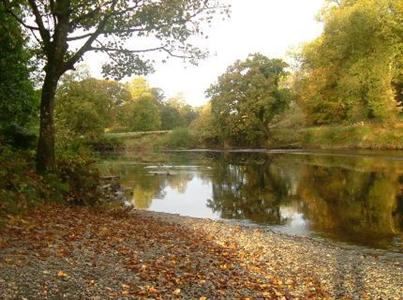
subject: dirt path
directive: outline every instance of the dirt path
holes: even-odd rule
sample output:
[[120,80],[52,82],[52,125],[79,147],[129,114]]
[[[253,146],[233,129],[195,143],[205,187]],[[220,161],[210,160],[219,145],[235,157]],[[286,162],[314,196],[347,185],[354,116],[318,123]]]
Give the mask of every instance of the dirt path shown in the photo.
[[356,252],[313,242],[302,238],[296,239],[218,222],[142,212],[128,214],[79,208],[47,205],[36,210],[29,216],[15,220],[0,231],[0,299],[116,299],[302,299],[351,298],[362,299],[383,298],[398,299],[403,293],[402,281],[403,273],[401,261],[382,261],[374,257],[365,257]]

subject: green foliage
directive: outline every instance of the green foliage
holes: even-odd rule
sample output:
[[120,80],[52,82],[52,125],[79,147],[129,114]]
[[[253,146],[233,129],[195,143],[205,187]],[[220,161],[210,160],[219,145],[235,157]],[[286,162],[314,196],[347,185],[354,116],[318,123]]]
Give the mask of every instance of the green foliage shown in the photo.
[[44,199],[47,194],[47,188],[42,177],[39,176],[34,172],[32,156],[26,152],[12,150],[11,148],[0,146],[0,221],[8,214],[17,213]]
[[270,59],[260,54],[251,55],[244,61],[238,61],[228,68],[227,72],[220,77],[217,84],[211,86],[207,93],[211,98],[212,110],[214,117],[219,125],[219,136],[226,142],[237,145],[259,145],[265,142],[269,134],[269,125],[277,114],[282,112],[287,107],[291,97],[290,90],[282,85],[283,81],[287,74],[285,70],[287,64],[279,59]]
[[172,149],[185,148],[189,148],[193,147],[195,143],[195,139],[194,137],[188,128],[177,128],[168,134],[168,135],[164,143],[165,146]]
[[149,96],[141,96],[141,97],[131,102],[126,104],[123,109],[127,112],[125,116],[125,122],[130,131],[150,131],[159,130],[161,125],[159,110],[158,106],[155,102],[153,97]]
[[319,38],[305,46],[302,53],[302,67],[297,77],[296,88],[299,100],[307,115],[307,121],[311,124],[326,124],[367,120],[375,120],[381,122],[394,122],[398,111],[396,101],[401,93],[401,69],[403,53],[403,45],[401,37],[403,32],[402,7],[399,1],[389,0],[358,0],[356,1],[341,1],[339,6],[330,5],[323,12],[321,17],[325,26],[324,32]]
[[197,141],[199,145],[208,146],[214,146],[218,145],[220,140],[218,128],[219,128],[218,124],[214,117],[212,113],[211,107],[211,103],[209,101],[206,105],[201,108],[199,115],[192,123],[190,126],[190,128]]
[[[59,79],[69,70],[74,69],[75,65],[83,59],[85,53],[93,51],[106,53],[112,59],[103,65],[103,74],[118,79],[134,74],[143,75],[153,71],[154,60],[147,59],[144,55],[150,52],[160,52],[158,60],[165,61],[166,56],[180,57],[194,63],[206,56],[204,52],[193,44],[192,37],[196,35],[200,37],[205,35],[201,28],[203,23],[210,23],[215,17],[229,14],[229,8],[216,0],[133,1],[118,0],[110,1],[44,1],[34,0],[26,2],[5,0],[0,2],[1,8],[8,13],[9,18],[15,18],[26,27],[36,32],[35,37],[32,41],[38,63],[43,65],[45,74],[42,86],[42,91],[40,107],[40,122],[37,157],[37,170],[42,173],[53,170],[55,166],[55,150],[54,107],[56,91]],[[151,40],[155,46],[142,48],[131,48],[130,45],[150,45]],[[33,26],[26,23],[37,23]],[[18,17],[20,10],[24,12]],[[130,38],[133,42],[127,43]]]
[[30,130],[26,128],[19,126],[14,123],[10,123],[12,124],[3,127],[0,131],[0,136],[2,136],[2,141],[6,144],[16,149],[34,149],[37,139],[37,135]]
[[73,138],[81,137],[93,141],[99,139],[103,134],[107,127],[111,127],[116,125],[119,114],[119,108],[130,100],[130,95],[123,85],[115,81],[103,80],[88,78],[78,81],[72,76],[65,78],[57,93],[56,112],[56,123],[58,135],[62,135],[64,139],[69,135]]
[[166,130],[170,130],[179,127],[188,127],[191,123],[198,115],[197,111],[193,107],[186,103],[185,99],[180,95],[170,98],[166,102],[162,103],[160,110],[161,110],[161,129]]
[[181,127],[185,125],[185,122],[179,111],[174,107],[173,107],[167,103],[161,106],[161,129],[166,130],[170,130],[174,128]]
[[[31,57],[31,52],[26,47],[26,40],[20,29],[19,25],[15,19],[11,17],[5,12],[4,8],[0,4],[0,134],[5,135],[6,142],[10,141],[15,146],[27,146],[22,144],[18,145],[22,132],[27,130],[21,127],[28,127],[38,112],[38,98],[36,93],[34,92],[33,85],[29,79],[29,74],[30,70],[29,61]],[[14,131],[17,136],[12,136]]]
[[394,150],[403,149],[403,127],[385,127],[370,125],[352,125],[348,126],[322,126],[307,128],[296,129],[296,128],[272,129],[272,137],[269,142],[269,146],[273,148],[294,148],[317,149],[383,149]]
[[99,190],[97,188],[99,185],[99,176],[98,171],[94,164],[94,160],[91,155],[82,151],[79,153],[63,153],[58,161],[58,170],[52,173],[48,173],[41,176],[35,172],[34,163],[34,159],[31,152],[23,151],[18,151],[8,147],[0,146],[0,224],[9,214],[17,214],[38,204],[47,201],[65,201],[70,204],[78,204],[93,205],[97,204],[100,198]]
[[95,205],[100,203],[101,193],[98,188],[100,184],[100,179],[98,170],[95,165],[95,161],[92,156],[85,153],[81,153],[78,155],[69,155],[67,154],[61,155],[57,163],[57,170],[56,177],[59,181],[57,187],[63,194],[63,199],[68,203],[78,205]]

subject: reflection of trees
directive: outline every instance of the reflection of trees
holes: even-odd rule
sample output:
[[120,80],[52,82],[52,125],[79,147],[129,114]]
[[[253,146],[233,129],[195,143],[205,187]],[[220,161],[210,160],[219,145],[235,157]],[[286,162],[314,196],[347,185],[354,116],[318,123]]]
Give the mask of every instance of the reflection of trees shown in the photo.
[[161,172],[153,174],[148,172],[141,166],[130,166],[126,167],[121,167],[120,174],[122,177],[122,186],[130,187],[132,202],[137,209],[147,209],[151,206],[153,199],[159,198],[163,198],[165,195],[164,189],[169,186],[180,193],[184,193],[187,187],[187,183],[193,178],[193,174],[186,172],[174,172],[174,174]]
[[192,180],[193,178],[193,174],[188,172],[179,172],[179,173],[172,176],[168,176],[166,179],[167,181],[167,185],[168,185],[173,189],[174,189],[179,193],[185,193],[186,191],[188,182]]
[[285,221],[280,214],[280,204],[284,204],[288,197],[289,191],[289,184],[284,178],[280,176],[275,168],[271,167],[271,162],[267,159],[260,160],[250,164],[237,157],[237,162],[241,161],[242,164],[231,163],[231,158],[222,158],[215,163],[213,169],[213,199],[209,199],[208,206],[215,212],[219,212],[222,218],[241,219],[249,219],[259,223],[273,223],[277,224]]
[[343,234],[346,239],[360,240],[364,242],[377,239],[380,244],[383,238],[388,239],[402,231],[402,227],[399,223],[402,217],[402,212],[398,205],[401,189],[398,174],[392,170],[381,172],[366,172],[356,171],[352,168],[348,169],[342,168],[330,168],[318,166],[307,165],[298,191],[304,204],[304,213],[310,220],[313,227],[317,230],[324,231],[332,231],[339,235]]
[[180,193],[185,192],[187,184],[195,176],[205,182],[211,182],[213,197],[207,204],[213,211],[228,219],[248,219],[257,223],[280,224],[287,221],[280,214],[280,206],[289,206],[292,201],[293,208],[301,212],[315,231],[331,233],[340,238],[365,243],[371,241],[379,246],[389,244],[394,235],[401,235],[403,230],[403,168],[401,162],[371,158],[324,156],[245,154],[223,154],[211,153],[201,160],[206,167],[197,169],[197,173],[181,172],[171,172],[171,176],[162,174],[154,176],[146,172],[143,166],[128,166],[119,169],[123,185],[132,188],[136,208],[149,208],[153,199],[164,197],[164,189],[169,186]]
[[154,190],[150,190],[144,189],[143,188],[139,186],[135,186],[132,193],[132,202],[134,206],[138,209],[146,209],[150,207],[153,199],[155,198],[155,192]]
[[224,155],[214,160],[212,173],[213,199],[209,200],[208,205],[214,212],[219,212],[222,218],[235,219],[248,219],[258,223],[280,224],[286,221],[280,214],[280,207],[293,202],[294,206],[304,214],[304,218],[309,220],[310,225],[315,231],[324,232],[346,240],[388,246],[393,237],[403,233],[403,179],[401,166],[388,162],[371,160],[363,158],[287,156],[238,155]]

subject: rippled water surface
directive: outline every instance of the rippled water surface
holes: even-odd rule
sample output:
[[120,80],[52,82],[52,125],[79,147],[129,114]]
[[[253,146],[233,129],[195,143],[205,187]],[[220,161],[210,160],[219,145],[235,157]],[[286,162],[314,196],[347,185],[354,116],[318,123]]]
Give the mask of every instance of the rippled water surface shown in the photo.
[[137,209],[174,213],[187,216],[216,219],[228,219],[265,226],[275,231],[296,235],[319,236],[353,244],[386,249],[402,252],[403,222],[403,152],[366,154],[348,153],[314,153],[297,151],[292,153],[206,152],[194,152],[162,153],[155,162],[147,163],[121,157],[106,160],[102,165],[104,172],[120,175],[122,183],[127,189],[127,194]]

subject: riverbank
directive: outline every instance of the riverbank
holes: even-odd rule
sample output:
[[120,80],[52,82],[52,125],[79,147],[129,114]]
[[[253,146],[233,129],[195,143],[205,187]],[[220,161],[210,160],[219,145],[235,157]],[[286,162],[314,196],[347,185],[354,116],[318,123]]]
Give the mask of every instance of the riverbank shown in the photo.
[[272,129],[272,137],[268,142],[269,148],[290,148],[313,149],[326,149],[330,150],[345,149],[359,149],[382,150],[403,150],[403,124],[392,127],[387,127],[371,125],[356,125],[348,126],[324,126],[307,128],[277,129]]
[[[274,149],[301,149],[350,150],[360,149],[373,150],[403,150],[403,124],[400,123],[392,127],[376,125],[361,125],[359,124],[347,126],[325,126],[294,128],[273,128],[270,132],[270,137],[265,145],[261,145],[261,148]],[[143,132],[113,133],[106,133],[103,147],[111,151],[115,150],[119,152],[128,153],[136,152],[147,153],[157,150],[163,150],[175,148],[181,149],[204,148],[219,149],[223,150],[231,148],[223,148],[222,145],[206,145],[199,141],[197,132],[183,130],[188,135],[180,137],[181,131],[173,133],[169,131],[151,132],[147,134]],[[239,148],[234,145],[232,148]],[[174,138],[176,142],[171,142]]]
[[324,242],[316,242],[309,239],[291,237],[220,222],[139,211],[126,212],[54,205],[45,205],[34,210],[29,215],[12,220],[0,233],[0,297],[5,299],[24,298],[34,298],[103,299],[107,298],[138,299],[282,299],[309,298],[320,299],[345,297],[367,299],[380,298],[399,299],[403,286],[399,278],[403,277],[402,260],[383,260],[373,256],[364,256],[359,251],[343,249]]

